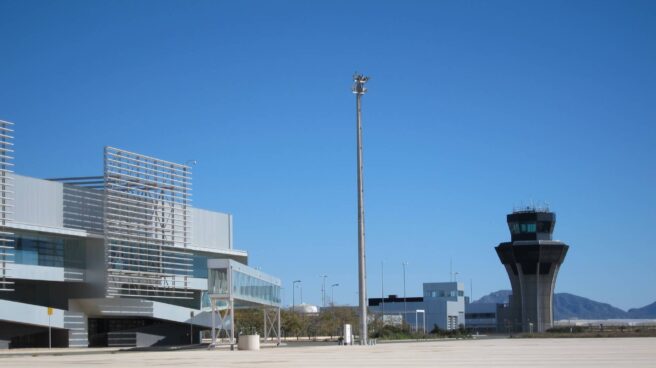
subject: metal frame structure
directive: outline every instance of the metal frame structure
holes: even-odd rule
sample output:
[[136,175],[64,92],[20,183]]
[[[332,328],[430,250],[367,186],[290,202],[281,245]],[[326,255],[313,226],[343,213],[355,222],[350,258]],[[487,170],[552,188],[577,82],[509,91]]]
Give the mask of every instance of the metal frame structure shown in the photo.
[[[260,308],[263,312],[263,341],[274,339],[279,346],[281,340],[281,329],[280,300],[275,300],[275,291],[268,295],[257,291],[249,294],[247,290],[259,287],[240,283],[235,275],[235,271],[257,279],[266,284],[259,286],[260,290],[275,287],[280,288],[281,284],[278,279],[230,259],[214,259],[208,261],[209,274],[208,279],[208,295],[210,300],[212,324],[211,334],[212,340],[209,348],[216,347],[217,332],[225,331],[228,336],[230,346],[235,344],[235,319],[234,312],[236,308]],[[221,270],[220,274],[214,275],[215,270]],[[217,315],[220,323],[218,329],[216,319]],[[226,308],[218,308],[219,303]],[[225,327],[229,322],[229,328]]]
[[188,290],[188,279],[192,273],[192,253],[187,249],[191,244],[191,167],[111,147],[104,147],[104,227],[107,268],[107,297],[150,297],[180,299],[191,298],[192,291]]
[[423,329],[423,333],[426,334],[426,314],[424,309],[416,309],[415,312],[415,332],[418,332],[419,330],[418,319],[418,314],[422,313]]
[[46,180],[63,183],[63,215],[64,227],[84,230],[96,234],[104,234],[104,176],[88,176],[86,177],[78,177],[50,178]]
[[0,120],[0,291],[13,291],[14,283],[11,279],[9,265],[14,262],[14,244],[13,233],[6,227],[11,219],[12,210],[13,206],[12,202],[13,198],[13,158],[13,136],[11,136],[13,123]]
[[278,345],[281,341],[281,327],[280,308],[263,308],[264,321],[263,330],[264,334],[263,338],[265,342],[271,338],[275,338]]

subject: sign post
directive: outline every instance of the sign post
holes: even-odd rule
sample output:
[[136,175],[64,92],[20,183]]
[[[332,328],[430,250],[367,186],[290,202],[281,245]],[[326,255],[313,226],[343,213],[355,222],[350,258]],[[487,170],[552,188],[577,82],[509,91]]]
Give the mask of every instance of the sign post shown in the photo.
[[193,326],[194,310],[190,311],[190,344],[193,345]]
[[47,309],[48,319],[48,327],[49,345],[49,349],[53,348],[52,347],[52,343],[51,326],[51,317],[53,313],[53,309],[52,307],[48,307]]

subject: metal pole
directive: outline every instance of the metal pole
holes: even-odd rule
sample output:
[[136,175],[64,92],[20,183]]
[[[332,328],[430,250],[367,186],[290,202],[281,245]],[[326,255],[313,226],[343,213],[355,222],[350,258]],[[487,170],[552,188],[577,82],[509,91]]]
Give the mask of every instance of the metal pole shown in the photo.
[[190,313],[190,345],[193,345],[193,323],[194,313],[192,310]]
[[333,307],[335,306],[334,295],[334,287],[339,286],[339,283],[336,283],[331,285],[331,303]]
[[356,96],[357,161],[358,220],[358,251],[359,297],[360,321],[360,345],[366,345],[368,338],[367,324],[366,265],[365,242],[364,213],[363,184],[363,160],[361,112],[361,97],[367,90],[363,85],[368,81],[368,77],[356,74],[354,78],[353,92]]
[[[301,284],[301,280],[296,280],[294,281],[293,282],[293,300],[292,311],[295,311],[295,287],[297,283]],[[301,295],[301,304],[302,302],[302,293]]]
[[235,341],[235,329],[234,308],[234,302],[231,296],[229,303],[230,313],[230,322],[231,326],[230,337],[231,351],[234,347]]
[[210,347],[215,347],[216,343],[216,321],[215,317],[216,313],[216,305],[215,307],[216,302],[214,299],[210,299],[211,303],[212,303],[211,310],[211,321],[212,325],[211,334],[211,339],[212,341]]
[[404,302],[404,307],[403,322],[407,324],[406,318],[407,320],[407,312],[406,283],[406,270],[407,262],[402,262],[403,270],[403,282]]
[[325,275],[324,275],[319,276],[323,278],[322,285],[322,307],[325,308],[325,284],[326,278],[329,276]]
[[48,318],[48,322],[49,340],[49,349],[53,348],[52,347],[52,343],[51,326],[51,317],[49,313]]
[[381,313],[383,322],[383,326],[384,324],[384,277],[384,263],[385,262],[381,261]]
[[280,308],[278,308],[277,311],[277,345],[279,346],[281,342],[281,323]]
[[425,310],[422,315],[423,317],[423,329],[425,335],[426,333],[426,315]]

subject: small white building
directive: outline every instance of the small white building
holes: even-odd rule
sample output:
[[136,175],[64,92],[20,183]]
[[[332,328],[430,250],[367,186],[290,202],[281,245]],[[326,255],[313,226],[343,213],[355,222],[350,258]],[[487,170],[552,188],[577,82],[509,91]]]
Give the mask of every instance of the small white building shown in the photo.
[[464,284],[457,282],[440,282],[436,283],[423,283],[423,297],[409,297],[405,298],[390,294],[387,298],[369,298],[369,310],[373,313],[379,313],[385,316],[392,315],[401,315],[406,323],[421,330],[424,325],[424,315],[426,329],[428,333],[436,326],[442,330],[454,330],[465,325],[465,307]]

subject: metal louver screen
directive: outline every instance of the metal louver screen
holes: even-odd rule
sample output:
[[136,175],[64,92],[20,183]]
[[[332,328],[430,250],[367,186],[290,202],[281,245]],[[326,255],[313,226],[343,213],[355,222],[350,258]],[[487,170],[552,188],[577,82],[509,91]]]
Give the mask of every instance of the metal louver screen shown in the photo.
[[14,243],[13,234],[7,227],[9,221],[12,213],[13,185],[12,169],[13,165],[12,160],[13,148],[12,123],[0,120],[0,291],[13,291],[14,283],[10,277],[10,266],[14,260]]
[[192,253],[186,249],[191,243],[191,171],[189,166],[173,163],[111,147],[105,147],[104,159],[105,203],[104,226],[107,266],[107,297],[191,298],[191,291],[187,289],[187,283],[192,271]]

